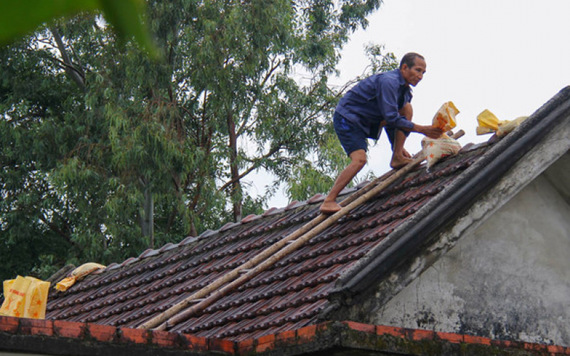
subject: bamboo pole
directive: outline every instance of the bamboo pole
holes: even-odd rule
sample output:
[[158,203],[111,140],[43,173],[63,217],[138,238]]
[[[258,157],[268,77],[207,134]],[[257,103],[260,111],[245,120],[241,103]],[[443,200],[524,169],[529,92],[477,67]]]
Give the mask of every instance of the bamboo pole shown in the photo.
[[184,309],[197,300],[203,298],[222,287],[226,283],[239,277],[242,272],[253,268],[265,259],[281,249],[289,242],[309,231],[316,226],[327,217],[321,214],[294,232],[270,246],[247,262],[239,266],[220,277],[205,287],[197,291],[185,299],[141,325],[137,328],[148,329],[153,328],[162,323],[172,316]]
[[[341,202],[342,209],[333,215],[325,215],[321,214],[294,232],[272,245],[249,261],[239,266],[200,290],[163,312],[138,327],[144,329],[156,328],[161,330],[187,319],[209,306],[233,290],[238,286],[248,281],[303,245],[312,238],[352,210],[380,192],[401,177],[409,172],[425,159],[420,151],[409,164],[391,174],[380,183],[377,179],[347,198]],[[179,314],[183,310],[199,299],[203,300]],[[456,138],[461,137],[464,133],[462,130],[452,136]]]
[[264,271],[289,254],[301,247],[312,238],[330,226],[343,216],[384,189],[398,179],[409,172],[413,168],[424,160],[424,157],[419,157],[398,171],[393,175],[346,206],[336,213],[330,216],[321,223],[302,236],[278,251],[277,253],[271,255],[260,264],[226,285],[222,288],[213,292],[210,296],[197,304],[167,320],[159,329],[163,330],[170,326],[174,325],[188,319],[200,311],[206,308],[239,286],[249,281],[257,275]]

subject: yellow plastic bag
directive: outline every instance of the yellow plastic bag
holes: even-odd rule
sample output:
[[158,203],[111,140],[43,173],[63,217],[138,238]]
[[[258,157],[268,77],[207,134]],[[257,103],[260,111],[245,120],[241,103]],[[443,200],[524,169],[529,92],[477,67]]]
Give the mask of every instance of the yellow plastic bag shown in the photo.
[[458,141],[444,134],[443,136],[438,139],[432,139],[425,136],[421,141],[423,153],[427,161],[427,168],[428,170],[436,163],[443,158],[457,154],[461,148],[461,146]]
[[5,299],[0,309],[0,315],[9,316],[30,318],[39,319],[44,319],[50,283],[31,277],[26,277],[18,276],[13,280],[8,280],[3,283]]
[[449,101],[449,102],[444,103],[436,113],[432,121],[432,125],[441,129],[446,132],[452,129],[456,126],[456,121],[455,116],[460,112],[453,103],[454,102]]
[[65,291],[75,284],[77,280],[78,281],[82,279],[89,274],[97,270],[106,268],[105,266],[100,264],[90,262],[92,263],[86,263],[76,268],[71,274],[71,276],[64,279],[57,283],[55,288],[60,291]]
[[8,316],[23,317],[24,313],[25,296],[31,281],[20,276],[16,276],[18,277],[14,280],[10,280],[4,281],[3,285],[4,289],[4,295],[5,299],[0,309],[0,315]]
[[46,282],[41,280],[30,277],[26,277],[31,279],[31,283],[26,297],[24,317],[31,318],[40,319],[44,319],[46,310],[48,294],[49,292],[50,282]]
[[477,116],[478,125],[479,125],[476,129],[477,135],[481,135],[495,132],[497,136],[501,137],[507,134],[513,130],[521,124],[528,116],[524,116],[511,120],[499,120],[493,113],[486,109]]
[[513,120],[505,122],[505,123],[499,125],[497,132],[497,136],[501,137],[509,133],[519,126],[524,120],[528,118],[528,116],[522,116]]

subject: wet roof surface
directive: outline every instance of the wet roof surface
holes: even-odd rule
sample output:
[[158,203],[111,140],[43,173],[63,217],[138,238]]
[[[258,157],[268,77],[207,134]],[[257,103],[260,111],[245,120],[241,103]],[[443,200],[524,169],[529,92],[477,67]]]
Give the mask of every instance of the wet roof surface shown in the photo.
[[[464,148],[457,156],[443,160],[427,172],[424,164],[367,202],[356,208],[333,225],[313,238],[308,243],[200,313],[167,329],[174,332],[189,333],[197,336],[222,338],[239,341],[296,329],[316,323],[316,318],[330,303],[328,297],[339,277],[372,249],[380,243],[397,227],[413,216],[417,211],[458,177],[492,146],[487,143]],[[226,273],[254,257],[266,248],[299,228],[317,216],[322,197],[317,196],[305,202],[294,202],[285,208],[268,210],[262,216],[248,216],[239,223],[229,223],[217,231],[208,231],[195,238],[190,237],[177,244],[168,244],[158,250],[147,250],[138,257],[129,259],[120,264],[113,264],[101,273],[89,276],[65,292],[53,292],[49,298],[46,318],[53,319],[93,323],[134,328],[179,302]]]

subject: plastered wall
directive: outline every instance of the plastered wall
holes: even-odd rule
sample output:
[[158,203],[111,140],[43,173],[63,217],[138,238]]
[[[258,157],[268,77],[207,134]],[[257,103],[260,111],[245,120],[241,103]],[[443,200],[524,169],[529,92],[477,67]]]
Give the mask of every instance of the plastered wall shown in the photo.
[[[466,236],[461,237],[454,246],[388,302],[371,313],[369,323],[463,333],[494,338],[570,346],[570,207],[564,198],[546,176],[541,174]],[[471,213],[476,213],[476,205]]]

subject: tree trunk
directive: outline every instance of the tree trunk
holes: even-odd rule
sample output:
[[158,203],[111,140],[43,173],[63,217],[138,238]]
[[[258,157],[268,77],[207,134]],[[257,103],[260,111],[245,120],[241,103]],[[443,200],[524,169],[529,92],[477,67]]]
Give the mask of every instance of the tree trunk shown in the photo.
[[237,139],[235,123],[231,111],[227,117],[228,130],[229,136],[230,160],[231,181],[234,181],[231,185],[231,191],[230,195],[233,206],[233,218],[234,222],[239,222],[242,218],[242,198],[241,185],[239,175],[239,171],[237,163],[237,155],[238,151],[237,146]]
[[153,219],[154,209],[154,203],[151,190],[147,186],[144,193],[145,200],[144,201],[144,214],[141,220],[141,228],[143,236],[148,237],[149,239],[149,248],[154,248],[154,223]]

